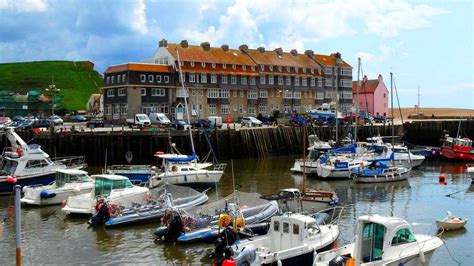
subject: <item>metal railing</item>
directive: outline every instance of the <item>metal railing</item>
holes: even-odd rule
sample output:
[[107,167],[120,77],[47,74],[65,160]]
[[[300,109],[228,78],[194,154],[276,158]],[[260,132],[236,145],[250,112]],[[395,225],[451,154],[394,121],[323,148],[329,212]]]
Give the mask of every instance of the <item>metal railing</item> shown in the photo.
[[88,164],[85,163],[85,156],[70,156],[66,157],[63,157],[51,158],[51,161],[56,164],[60,164],[64,165],[68,167],[77,167],[81,166],[84,167]]

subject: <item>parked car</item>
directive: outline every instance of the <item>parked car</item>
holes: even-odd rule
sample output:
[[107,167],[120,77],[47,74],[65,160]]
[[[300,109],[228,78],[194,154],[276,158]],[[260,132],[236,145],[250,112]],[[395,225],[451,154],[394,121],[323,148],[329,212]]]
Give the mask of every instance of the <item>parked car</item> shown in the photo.
[[254,117],[250,116],[246,117],[243,117],[241,121],[241,125],[242,127],[245,126],[251,127],[258,126],[262,126],[262,121],[261,121]]
[[13,117],[12,121],[25,121],[25,118],[22,116],[17,116]]
[[215,127],[222,128],[222,117],[218,116],[210,116],[206,119],[209,121],[209,126],[211,127]]
[[35,121],[31,119],[27,119],[27,120],[20,122],[20,124],[15,128],[18,129],[24,130],[33,128],[33,126],[35,122]]
[[95,119],[92,119],[88,121],[87,120],[86,127],[89,128],[104,127],[104,122],[103,120],[98,118],[93,118]]
[[60,117],[56,115],[52,115],[54,116],[50,116],[48,119],[53,122],[54,125],[63,125],[63,119]]
[[84,116],[80,115],[74,115],[76,116],[72,116],[71,121],[74,122],[86,122],[87,120]]
[[180,119],[173,121],[171,125],[174,128],[178,129],[187,130],[189,126],[184,120]]
[[46,128],[51,126],[52,122],[51,120],[47,119],[38,119],[37,122],[36,120],[32,126],[32,128]]

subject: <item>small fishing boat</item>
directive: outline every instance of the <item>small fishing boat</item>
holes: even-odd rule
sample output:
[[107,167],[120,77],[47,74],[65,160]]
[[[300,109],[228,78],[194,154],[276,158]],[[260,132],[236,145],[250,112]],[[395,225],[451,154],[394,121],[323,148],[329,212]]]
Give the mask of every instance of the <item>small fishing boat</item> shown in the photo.
[[235,256],[236,265],[311,265],[314,259],[315,253],[321,251],[329,249],[337,239],[340,233],[339,228],[337,224],[320,225],[314,217],[300,214],[289,214],[272,217],[269,231],[267,235],[251,241],[232,246]]
[[410,226],[405,220],[395,217],[385,217],[377,215],[366,215],[358,218],[358,228],[354,243],[349,244],[333,250],[323,252],[316,254],[315,259],[312,265],[318,266],[335,265],[388,265],[392,266],[399,265],[428,265],[435,251],[444,244],[438,236],[420,235],[414,235],[411,230]]
[[79,214],[94,215],[99,209],[99,204],[106,202],[112,202],[115,207],[112,216],[118,216],[120,210],[133,204],[145,204],[149,199],[149,189],[145,187],[136,186],[131,183],[129,179],[123,176],[103,174],[90,176],[94,181],[94,188],[90,193],[69,196],[67,200],[62,203],[62,211],[68,214]]
[[208,197],[206,194],[207,190],[201,193],[191,188],[167,184],[163,186],[150,191],[151,196],[149,202],[143,205],[136,205],[122,210],[118,216],[109,218],[105,223],[105,227],[113,227],[148,222],[159,222],[160,220],[168,209],[178,210],[201,205],[208,201]]
[[25,186],[22,190],[24,194],[23,198],[21,200],[22,203],[33,205],[44,205],[61,204],[62,201],[67,199],[70,195],[76,195],[88,193],[94,188],[94,181],[89,176],[87,172],[81,170],[67,169],[61,169],[56,171],[54,183],[47,185],[41,185]]
[[457,217],[452,217],[452,215],[450,211],[449,212],[448,210],[447,215],[444,219],[440,220],[436,220],[436,223],[438,230],[444,230],[448,231],[453,230],[457,230],[463,228],[468,221],[468,219],[461,218]]
[[441,147],[441,155],[446,158],[459,161],[474,161],[474,150],[472,146],[472,140],[466,137],[462,138],[458,133],[458,137],[454,138],[449,136],[450,135],[445,135],[445,138]]
[[303,194],[299,189],[295,188],[290,188],[286,189],[282,189],[277,193],[262,196],[261,198],[271,201],[274,200],[278,202],[280,210],[280,212],[293,212],[297,213],[302,212],[316,213],[329,208],[333,207],[339,203],[339,199],[335,192],[326,191],[306,190]]

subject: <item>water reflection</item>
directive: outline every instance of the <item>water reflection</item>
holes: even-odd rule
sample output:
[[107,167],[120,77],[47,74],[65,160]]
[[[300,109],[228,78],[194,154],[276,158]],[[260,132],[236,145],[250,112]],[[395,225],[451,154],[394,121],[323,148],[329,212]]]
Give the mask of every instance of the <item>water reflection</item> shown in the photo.
[[99,251],[107,252],[108,251],[112,251],[114,250],[121,245],[124,244],[124,234],[116,231],[108,231],[101,227],[97,228],[92,228],[92,227],[87,230],[93,230],[96,234],[96,245]]

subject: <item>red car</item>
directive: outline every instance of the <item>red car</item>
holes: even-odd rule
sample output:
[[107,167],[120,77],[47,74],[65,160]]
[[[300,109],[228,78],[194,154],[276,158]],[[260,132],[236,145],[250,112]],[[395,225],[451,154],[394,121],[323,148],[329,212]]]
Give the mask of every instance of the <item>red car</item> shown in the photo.
[[11,122],[11,119],[8,117],[0,117],[0,124],[3,124]]

